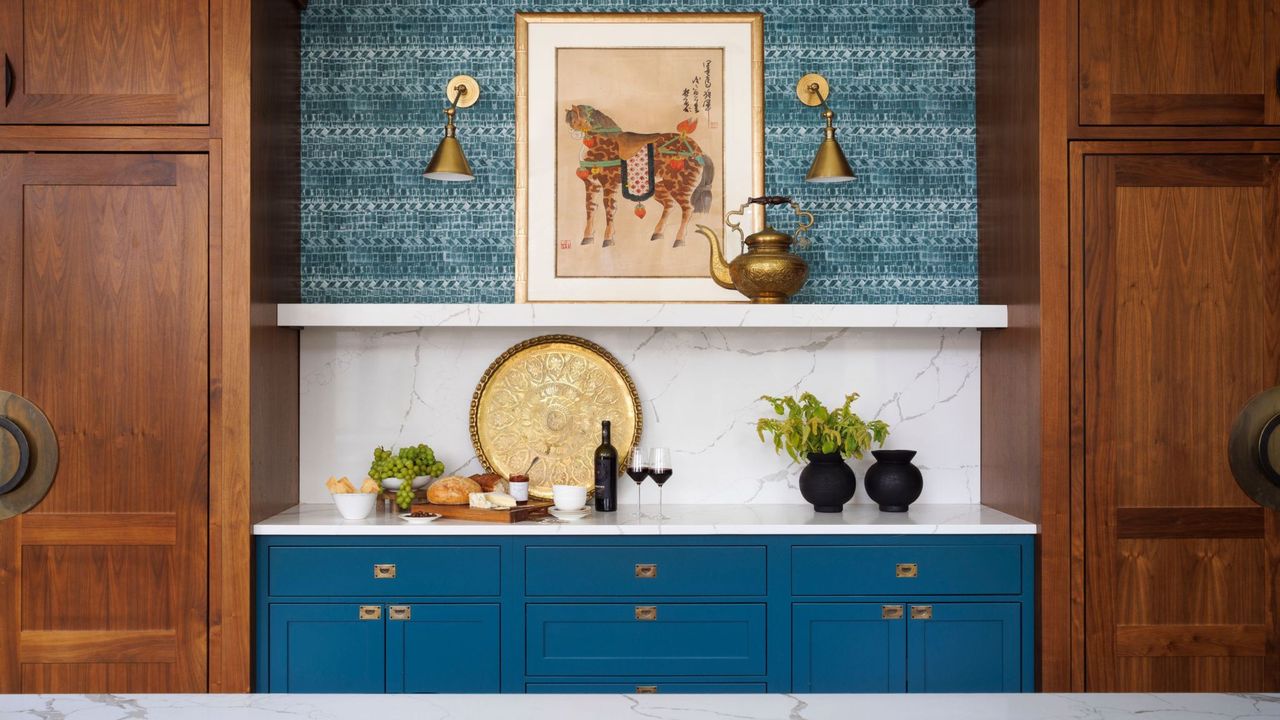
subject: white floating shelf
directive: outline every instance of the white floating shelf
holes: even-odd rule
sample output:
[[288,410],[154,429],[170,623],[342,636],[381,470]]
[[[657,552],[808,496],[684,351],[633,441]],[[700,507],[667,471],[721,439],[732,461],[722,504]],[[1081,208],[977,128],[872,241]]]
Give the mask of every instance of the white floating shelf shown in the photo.
[[802,304],[772,305],[689,303],[630,303],[608,304],[560,303],[502,304],[317,304],[279,304],[277,325],[284,327],[379,328],[455,327],[546,328],[604,327],[793,328],[1007,328],[1007,305],[830,305]]

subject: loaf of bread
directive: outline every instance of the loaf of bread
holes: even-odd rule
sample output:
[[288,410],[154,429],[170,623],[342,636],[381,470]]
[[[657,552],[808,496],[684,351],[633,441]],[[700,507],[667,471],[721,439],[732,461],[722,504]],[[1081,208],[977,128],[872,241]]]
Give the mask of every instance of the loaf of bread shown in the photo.
[[469,478],[458,476],[447,476],[437,480],[428,487],[427,494],[428,503],[447,505],[468,505],[471,493],[481,492],[481,486]]

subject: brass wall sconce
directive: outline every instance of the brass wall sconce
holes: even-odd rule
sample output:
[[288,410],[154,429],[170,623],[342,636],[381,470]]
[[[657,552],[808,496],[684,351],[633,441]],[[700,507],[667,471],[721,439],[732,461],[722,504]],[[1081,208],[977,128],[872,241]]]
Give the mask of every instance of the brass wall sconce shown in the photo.
[[806,178],[806,182],[821,183],[849,182],[857,179],[846,157],[836,139],[833,123],[835,116],[827,102],[830,96],[829,84],[824,76],[814,73],[803,75],[796,87],[797,96],[802,104],[812,107],[822,106],[823,110],[821,114],[826,123],[825,136],[815,156]]
[[460,75],[450,80],[446,88],[446,97],[450,102],[450,106],[444,110],[447,120],[444,137],[440,142],[425,170],[423,176],[428,179],[443,181],[467,181],[474,180],[474,175],[456,136],[455,117],[457,108],[466,108],[475,104],[479,95],[479,84],[472,76]]

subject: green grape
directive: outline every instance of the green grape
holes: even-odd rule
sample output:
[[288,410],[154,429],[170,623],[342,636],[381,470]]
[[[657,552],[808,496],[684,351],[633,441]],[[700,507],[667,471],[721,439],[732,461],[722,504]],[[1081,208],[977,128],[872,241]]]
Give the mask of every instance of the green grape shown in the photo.
[[406,481],[401,485],[396,494],[396,504],[403,510],[408,510],[411,506],[414,495],[410,482]]

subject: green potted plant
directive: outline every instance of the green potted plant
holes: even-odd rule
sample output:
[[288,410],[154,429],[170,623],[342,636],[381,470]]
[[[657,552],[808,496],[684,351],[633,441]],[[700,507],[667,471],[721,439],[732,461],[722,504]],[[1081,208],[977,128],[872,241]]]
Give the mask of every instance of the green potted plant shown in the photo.
[[845,462],[846,457],[860,458],[874,444],[882,446],[889,433],[889,425],[878,419],[867,422],[851,410],[851,405],[859,397],[857,393],[847,394],[843,405],[834,409],[827,408],[810,393],[806,392],[797,397],[762,396],[772,407],[778,417],[760,418],[757,422],[757,433],[763,443],[767,432],[771,437],[776,451],[780,454],[784,451],[796,462],[808,461],[798,480],[802,496],[819,512],[840,512],[856,491],[856,475]]

